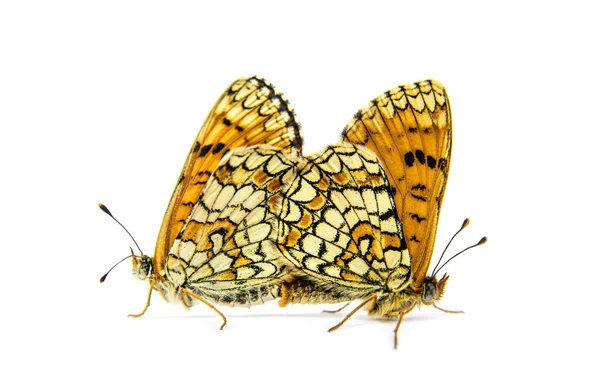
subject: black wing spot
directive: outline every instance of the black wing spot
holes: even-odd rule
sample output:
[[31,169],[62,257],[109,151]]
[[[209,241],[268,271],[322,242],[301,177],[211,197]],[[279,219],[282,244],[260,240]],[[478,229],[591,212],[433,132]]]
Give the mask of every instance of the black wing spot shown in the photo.
[[407,152],[404,156],[404,160],[405,162],[408,167],[412,167],[414,164],[415,158],[413,153],[411,152]]
[[416,195],[413,193],[410,194],[410,195],[417,200],[426,202],[427,200],[427,199],[421,196]]
[[420,150],[416,150],[415,153],[417,159],[421,164],[425,164],[425,154]]
[[411,218],[415,220],[419,223],[420,223],[425,220],[427,219],[423,217],[421,217],[417,214],[414,214],[414,213],[410,215]]
[[206,155],[210,150],[212,148],[212,144],[207,144],[209,145],[205,145],[200,151],[200,156],[202,157]]
[[437,163],[435,159],[431,156],[428,155],[427,158],[427,166],[428,164],[429,168],[434,169],[436,167]]
[[232,124],[232,123],[229,119],[225,118],[223,118],[223,124],[227,126],[231,126]]
[[198,151],[200,148],[200,144],[199,142],[195,142],[194,146],[192,150],[193,153],[199,152]]
[[196,174],[199,176],[205,176],[210,177],[211,173],[212,172],[204,171],[200,171]]
[[215,154],[219,153],[225,146],[223,143],[219,143],[212,149],[212,153]]
[[240,132],[241,132],[245,129],[244,128],[238,125],[236,125],[235,129]]
[[413,127],[409,127],[408,132],[411,133],[415,133],[417,132],[417,128]]

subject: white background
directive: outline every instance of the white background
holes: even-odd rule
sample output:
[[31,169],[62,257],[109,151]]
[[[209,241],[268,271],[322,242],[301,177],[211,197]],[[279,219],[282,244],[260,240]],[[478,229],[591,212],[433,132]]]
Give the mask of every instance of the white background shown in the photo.
[[[295,383],[500,382],[551,381],[590,382],[598,380],[598,298],[595,281],[599,270],[597,239],[599,64],[597,10],[574,0],[567,5],[500,2],[496,4],[417,1],[330,4],[306,1],[296,7],[277,2],[215,4],[112,1],[95,2],[19,2],[0,4],[0,63],[1,271],[0,382],[192,382]],[[465,315],[448,315],[428,307],[408,315],[401,326],[399,350],[392,350],[393,323],[369,319],[363,311],[333,335],[325,331],[344,316],[320,314],[322,307],[297,306],[281,309],[274,303],[249,309],[222,308],[230,322],[223,332],[214,313],[200,304],[188,312],[157,297],[143,320],[125,317],[142,309],[148,285],[131,277],[129,263],[117,267],[102,286],[97,279],[127,252],[132,242],[96,205],[102,201],[131,230],[144,251],[151,254],[166,204],[195,134],[217,97],[235,78],[257,74],[266,78],[288,97],[304,128],[306,154],[334,141],[354,112],[380,93],[396,85],[433,77],[446,85],[452,103],[454,138],[451,171],[439,228],[435,258],[466,216],[473,222],[452,247],[456,251],[487,234],[489,243],[454,260],[446,269],[451,275],[442,307],[465,310]]]

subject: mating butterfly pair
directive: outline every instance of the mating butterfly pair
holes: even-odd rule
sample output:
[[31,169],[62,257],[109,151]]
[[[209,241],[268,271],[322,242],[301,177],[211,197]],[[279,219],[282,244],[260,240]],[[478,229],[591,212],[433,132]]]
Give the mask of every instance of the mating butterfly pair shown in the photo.
[[153,290],[158,290],[167,301],[180,301],[188,308],[198,301],[212,307],[223,318],[222,329],[227,319],[213,304],[252,305],[280,297],[279,304],[348,302],[358,299],[362,301],[334,330],[364,305],[376,317],[397,318],[396,334],[404,315],[420,304],[433,305],[442,297],[447,275],[438,280],[435,275],[440,268],[427,275],[432,254],[440,208],[448,175],[451,144],[451,114],[446,92],[442,85],[432,80],[395,88],[382,94],[358,112],[344,130],[340,141],[315,154],[303,157],[301,129],[285,98],[264,80],[255,77],[235,81],[218,100],[201,129],[190,151],[170,201],[158,237],[154,257],[131,254],[135,276],[151,283],[145,309],[135,317],[145,314]]

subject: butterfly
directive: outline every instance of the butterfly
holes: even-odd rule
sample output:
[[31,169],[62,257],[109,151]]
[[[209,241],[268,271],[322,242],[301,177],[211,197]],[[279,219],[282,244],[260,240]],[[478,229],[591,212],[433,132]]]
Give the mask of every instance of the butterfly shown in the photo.
[[[132,255],[134,275],[143,280],[148,280],[150,285],[145,307],[136,317],[142,316],[148,308],[153,290],[158,290],[167,301],[179,301],[186,307],[192,306],[196,301],[204,303],[216,311],[223,320],[222,329],[226,323],[225,316],[210,302],[234,305],[248,305],[273,298],[273,283],[284,276],[284,269],[277,259],[277,249],[269,240],[272,236],[265,207],[269,198],[280,184],[279,180],[294,163],[289,160],[301,155],[303,138],[293,111],[284,97],[275,91],[272,85],[258,77],[237,80],[231,84],[218,100],[200,129],[188,155],[170,200],[158,235],[154,256]],[[267,146],[257,150],[243,151],[233,150],[262,144]],[[105,212],[110,213],[102,204]]]
[[[450,107],[446,91],[442,84],[433,80],[426,80],[413,84],[396,87],[375,98],[368,106],[359,110],[344,130],[342,135],[343,141],[363,145],[375,153],[382,163],[394,192],[394,198],[411,257],[411,287],[420,290],[424,285],[434,246],[438,220],[448,176],[451,152],[452,136],[451,132],[452,124]],[[443,288],[443,284],[439,284],[439,288]]]
[[[419,305],[435,305],[442,297],[448,276],[436,279],[436,268],[431,276],[427,274],[433,251],[439,214],[448,176],[452,141],[450,108],[445,88],[437,81],[427,80],[415,84],[399,86],[382,94],[358,111],[344,130],[340,144],[355,145],[353,153],[357,160],[347,163],[340,156],[307,157],[304,170],[299,172],[300,179],[285,192],[280,218],[283,228],[280,233],[283,254],[306,274],[282,285],[280,306],[296,302],[315,303],[328,303],[363,299],[362,303],[329,331],[337,329],[359,309],[366,306],[372,316],[397,319],[395,338],[404,315]],[[329,218],[325,218],[321,208],[314,211],[311,198],[315,195],[322,200]],[[367,184],[359,183],[365,174],[369,175]],[[297,211],[308,218],[298,221],[299,213],[290,214]],[[331,147],[336,154],[345,147]],[[298,233],[305,233],[297,242]],[[333,189],[327,192],[322,185]],[[332,229],[326,223],[335,223]]]

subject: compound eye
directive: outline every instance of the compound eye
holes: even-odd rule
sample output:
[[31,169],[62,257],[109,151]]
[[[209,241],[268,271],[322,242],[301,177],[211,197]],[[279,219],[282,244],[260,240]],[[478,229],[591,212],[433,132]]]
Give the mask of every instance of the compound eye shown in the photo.
[[432,282],[426,282],[424,286],[423,296],[423,300],[426,301],[432,301],[434,298],[436,294],[437,289],[435,284]]
[[134,274],[138,279],[143,280],[147,279],[151,272],[152,268],[151,260],[143,257],[138,259],[134,259]]
[[140,269],[139,273],[141,277],[146,278],[150,273],[150,264],[146,262],[143,262],[140,267]]

